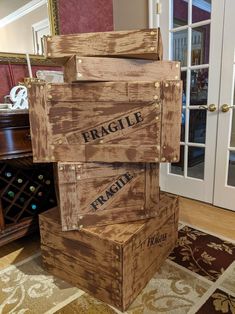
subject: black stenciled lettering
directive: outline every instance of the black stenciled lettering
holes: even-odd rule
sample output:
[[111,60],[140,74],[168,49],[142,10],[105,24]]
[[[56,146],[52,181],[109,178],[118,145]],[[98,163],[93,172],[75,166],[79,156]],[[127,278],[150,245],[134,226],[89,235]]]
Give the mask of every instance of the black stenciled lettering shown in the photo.
[[133,176],[128,172],[124,175],[127,180],[128,183],[132,178],[133,180]]
[[135,125],[135,122],[131,121],[129,116],[126,116],[125,118],[127,122],[129,128],[130,127],[132,126]]
[[140,111],[139,111],[132,114],[124,117],[115,121],[113,121],[108,124],[106,124],[102,126],[97,127],[97,129],[93,129],[88,131],[89,132],[83,132],[82,135],[84,139],[85,143],[87,143],[91,140],[95,140],[110,135],[108,134],[113,133],[133,126],[143,121],[144,121]]
[[111,122],[108,126],[108,130],[111,132],[115,132],[118,131],[118,126],[115,122]]
[[135,114],[134,112],[135,119],[136,117],[136,122],[139,123],[143,121],[144,120],[142,116],[141,117],[141,112],[136,112]]
[[94,130],[91,130],[91,134],[93,139],[94,140],[101,137],[98,135],[98,132],[95,128]]
[[110,190],[112,189],[108,190],[107,190],[105,194],[106,194],[107,200],[111,197],[112,197],[114,193]]
[[147,244],[148,248],[150,246],[156,245],[160,243],[165,241],[167,237],[167,234],[165,233],[161,235],[160,236],[156,235],[152,237],[149,237],[148,240]]
[[119,181],[122,181],[120,182],[124,185],[122,186],[126,185],[126,182],[122,179],[124,178],[120,178]]
[[117,184],[117,185],[120,189],[124,186],[120,184],[119,180],[114,183]]
[[121,177],[104,192],[103,195],[101,195],[94,201],[89,205],[91,205],[93,210],[98,210],[99,208],[99,206],[101,206],[111,198],[116,193],[122,188],[130,181],[132,180],[133,176],[128,172]]
[[99,196],[97,199],[97,200],[102,206],[106,201],[103,196]]
[[82,132],[82,135],[85,141],[85,143],[89,142],[90,137],[88,132],[84,132],[83,134]]
[[114,194],[121,188],[119,186],[119,188],[114,185],[112,185],[109,190]]
[[103,137],[109,134],[108,130],[106,130],[106,129],[103,125],[101,128],[101,137]]
[[97,199],[95,201],[91,203],[92,208],[95,210],[99,209],[98,208],[97,206],[99,205]]
[[124,129],[124,127],[122,119],[120,119],[116,122],[118,122],[120,126],[120,130]]

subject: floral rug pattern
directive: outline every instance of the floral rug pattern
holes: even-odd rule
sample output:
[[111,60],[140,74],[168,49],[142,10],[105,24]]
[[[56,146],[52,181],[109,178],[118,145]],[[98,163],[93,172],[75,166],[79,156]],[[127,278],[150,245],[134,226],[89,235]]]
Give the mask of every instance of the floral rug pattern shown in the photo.
[[215,281],[222,275],[227,268],[235,259],[235,244],[225,241],[215,236],[209,235],[204,232],[186,226],[179,230],[179,239],[177,245],[171,254],[169,258],[176,263],[198,274],[207,278],[208,280]]
[[[159,313],[180,314],[191,313],[208,314],[235,313],[235,243],[227,241],[203,231],[181,224],[179,232],[178,244],[165,262],[125,313],[130,314],[154,314]],[[54,313],[61,314],[116,314],[121,312],[106,304],[101,302],[79,289],[49,274],[42,269],[40,253],[18,264],[9,267],[0,272],[0,313],[7,314],[50,314]]]

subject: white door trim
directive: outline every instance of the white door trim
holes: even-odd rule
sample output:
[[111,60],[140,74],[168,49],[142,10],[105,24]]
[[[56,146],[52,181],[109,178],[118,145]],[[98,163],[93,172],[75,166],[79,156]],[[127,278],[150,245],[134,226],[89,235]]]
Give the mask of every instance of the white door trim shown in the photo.
[[[6,16],[0,20],[0,28],[4,27],[9,24],[19,19],[29,13],[35,10],[43,5],[47,3],[47,0],[31,0],[30,2],[24,5],[10,14]],[[9,1],[11,0],[7,0]]]
[[[229,157],[230,140],[232,119],[232,114],[235,115],[235,110],[231,109],[226,113],[222,113],[221,109],[219,114],[217,150],[216,155],[215,181],[214,200],[214,204],[221,207],[233,210],[235,210],[235,187],[229,186],[227,184],[228,165]],[[225,13],[223,49],[223,53],[221,77],[221,82],[220,105],[225,104],[233,105],[235,76],[235,45],[234,32],[235,22],[234,18],[235,4],[234,0],[226,0]]]
[[[215,157],[218,116],[218,110],[215,112],[208,112],[207,119],[207,129],[205,155],[205,171],[204,180],[201,180],[194,178],[169,173],[169,164],[161,165],[160,176],[160,185],[162,190],[206,202],[212,203],[213,199],[214,181]],[[223,30],[223,24],[224,0],[213,0],[213,3],[211,15],[211,38],[213,37],[210,44],[210,57],[209,80],[208,104],[214,104],[218,107],[219,99],[221,62]],[[163,43],[164,59],[169,59],[171,55],[170,46],[170,38],[169,34],[170,24],[170,15],[172,11],[170,0],[164,0],[162,3],[162,13],[160,17],[160,24]],[[151,0],[149,8],[153,15],[149,20],[153,23],[152,27],[156,27],[156,17],[154,17],[154,12],[152,8],[154,7],[156,0]],[[189,87],[190,79],[188,74],[188,92],[189,94]],[[187,164],[187,156],[185,153],[185,167]],[[189,110],[186,109],[187,115],[189,115]],[[188,52],[192,51],[188,46]],[[205,22],[197,23],[202,25]],[[191,38],[189,38],[189,46],[190,44]],[[188,58],[192,57],[188,53]],[[191,24],[189,20],[189,27]],[[190,68],[187,70],[190,72]]]

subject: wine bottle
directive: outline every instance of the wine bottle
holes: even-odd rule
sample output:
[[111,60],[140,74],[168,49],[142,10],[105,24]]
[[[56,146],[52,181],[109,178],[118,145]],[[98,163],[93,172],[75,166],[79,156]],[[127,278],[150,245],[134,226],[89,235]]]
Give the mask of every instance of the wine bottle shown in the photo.
[[10,198],[14,198],[15,194],[14,192],[10,190],[10,191],[7,192],[7,194]]
[[17,179],[17,183],[22,184],[23,183],[23,179],[19,178]]
[[43,196],[43,192],[41,191],[39,191],[38,194],[39,197],[42,197]]
[[10,171],[6,171],[5,174],[6,177],[8,178],[12,177],[12,173]]
[[33,211],[37,210],[37,205],[33,203],[30,205],[30,206],[32,210],[35,210]]
[[47,180],[44,182],[48,185],[50,185],[51,181],[49,180]]
[[33,192],[37,189],[33,186],[30,186],[29,189],[32,193]]
[[41,175],[38,175],[38,179],[41,180],[43,180],[44,176],[43,178],[43,175],[39,174]]

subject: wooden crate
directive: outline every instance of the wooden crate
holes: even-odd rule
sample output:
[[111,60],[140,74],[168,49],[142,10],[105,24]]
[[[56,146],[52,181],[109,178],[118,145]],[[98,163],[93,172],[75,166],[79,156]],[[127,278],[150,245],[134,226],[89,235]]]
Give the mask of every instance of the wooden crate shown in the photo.
[[57,165],[57,171],[56,176],[58,180],[59,199],[62,225],[62,230],[77,230],[83,227],[105,225],[139,220],[159,216],[159,165],[155,163],[148,164],[140,163],[118,163],[114,164],[108,163],[67,163],[59,162]]
[[160,213],[161,212],[160,220],[153,218],[146,221],[132,223],[118,224],[101,227],[95,227],[85,228],[80,231],[71,231],[65,232],[61,231],[59,213],[58,209],[50,210],[40,216],[40,226],[42,255],[44,267],[51,273],[73,284],[86,291],[95,297],[122,310],[126,310],[133,301],[160,267],[175,245],[177,238],[178,216],[178,198],[164,194],[161,197]]
[[64,65],[64,81],[68,83],[79,81],[127,81],[134,78],[135,81],[178,80],[180,77],[180,63],[175,61],[159,61],[136,59],[107,58],[71,56]]
[[34,162],[64,161],[79,162],[175,162],[179,160],[182,95],[181,81],[136,82],[90,82],[70,84],[58,84],[32,83],[29,87],[29,107],[31,130],[31,136]]
[[45,53],[46,57],[53,58],[63,57],[72,55],[89,56],[105,56],[122,57],[146,59],[162,60],[162,43],[160,31],[159,29],[147,29],[143,30],[138,30],[118,31],[106,32],[86,33],[51,36],[45,37]]

